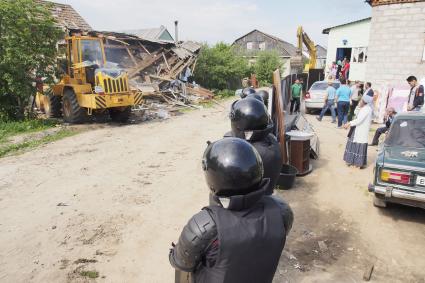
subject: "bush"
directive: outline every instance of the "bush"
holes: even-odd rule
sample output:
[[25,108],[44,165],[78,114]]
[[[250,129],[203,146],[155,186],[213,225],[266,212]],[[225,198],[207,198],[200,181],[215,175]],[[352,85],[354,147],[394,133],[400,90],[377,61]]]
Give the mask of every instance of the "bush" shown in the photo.
[[268,86],[272,84],[273,73],[276,69],[280,69],[282,66],[282,62],[277,53],[272,51],[263,51],[258,53],[258,57],[254,66],[254,70],[256,74],[258,80],[261,86]]
[[30,98],[35,92],[35,88],[33,84],[36,78],[44,78],[47,82],[51,82],[53,77],[56,58],[56,45],[58,41],[62,36],[62,31],[56,27],[54,19],[52,15],[45,6],[36,3],[32,0],[2,0],[0,3],[0,118],[3,120],[14,119],[24,119],[25,110],[29,103]]
[[194,74],[195,80],[198,83],[207,88],[221,90],[230,89],[234,89],[239,86],[242,78],[247,76],[251,73],[246,59],[237,55],[233,47],[230,45],[223,43],[217,43],[216,45],[211,47],[207,45],[202,46]]

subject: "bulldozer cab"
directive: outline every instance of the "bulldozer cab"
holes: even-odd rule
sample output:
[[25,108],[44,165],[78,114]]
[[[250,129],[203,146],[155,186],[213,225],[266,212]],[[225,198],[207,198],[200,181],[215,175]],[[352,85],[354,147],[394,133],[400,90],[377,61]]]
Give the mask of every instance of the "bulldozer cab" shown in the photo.
[[129,92],[128,76],[126,72],[117,67],[117,64],[107,62],[104,49],[103,38],[99,37],[81,36],[72,36],[66,38],[67,50],[67,57],[68,63],[67,74],[64,78],[64,84],[78,84],[82,85],[86,84],[90,84],[94,93],[105,94],[121,94]]
[[94,86],[95,82],[94,76],[96,69],[104,67],[106,62],[102,39],[93,37],[83,36],[74,36],[66,38],[68,67],[67,74],[70,79],[74,79],[82,84],[89,83]]

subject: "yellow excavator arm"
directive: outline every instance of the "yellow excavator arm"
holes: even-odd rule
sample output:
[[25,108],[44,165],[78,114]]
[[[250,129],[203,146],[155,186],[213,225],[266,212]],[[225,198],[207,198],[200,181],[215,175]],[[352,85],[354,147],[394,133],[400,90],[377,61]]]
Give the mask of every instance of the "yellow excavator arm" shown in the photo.
[[316,47],[314,43],[304,31],[302,26],[299,26],[297,31],[298,45],[298,49],[302,57],[303,44],[305,45],[307,49],[310,56],[310,61],[308,65],[308,69],[312,69],[316,68],[317,56],[317,51]]

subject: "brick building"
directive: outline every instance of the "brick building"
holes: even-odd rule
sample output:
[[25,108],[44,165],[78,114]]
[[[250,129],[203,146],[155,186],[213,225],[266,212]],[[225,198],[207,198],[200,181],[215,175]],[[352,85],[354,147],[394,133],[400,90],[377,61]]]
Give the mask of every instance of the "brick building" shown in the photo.
[[425,77],[425,0],[369,0],[368,2],[372,7],[372,17],[370,29],[370,36],[368,50],[368,65],[366,71],[366,80],[370,81],[374,84],[374,88],[379,88],[388,85],[398,85],[406,83],[406,78],[410,75],[414,75],[420,78]]

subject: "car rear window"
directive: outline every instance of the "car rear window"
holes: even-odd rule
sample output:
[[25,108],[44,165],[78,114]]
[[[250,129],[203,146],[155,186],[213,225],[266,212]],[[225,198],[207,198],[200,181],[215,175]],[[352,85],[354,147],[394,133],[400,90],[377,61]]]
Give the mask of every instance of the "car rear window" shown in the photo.
[[[326,90],[328,86],[328,83],[324,82],[319,82],[317,83],[318,82],[314,83],[311,87],[311,90]],[[340,85],[339,83],[334,83],[333,86],[336,89],[338,89]]]
[[425,119],[397,119],[393,124],[387,137],[385,144],[391,146],[400,146],[418,148],[425,148]]

